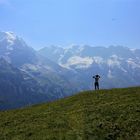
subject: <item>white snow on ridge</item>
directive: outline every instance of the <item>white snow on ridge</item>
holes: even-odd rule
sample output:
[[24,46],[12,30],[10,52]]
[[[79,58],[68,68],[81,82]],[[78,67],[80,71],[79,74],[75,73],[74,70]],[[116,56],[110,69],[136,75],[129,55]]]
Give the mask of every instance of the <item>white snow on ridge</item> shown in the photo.
[[7,39],[11,40],[9,41],[14,41],[16,39],[16,35],[12,32],[5,32],[7,36]]
[[134,52],[138,49],[134,48],[129,49],[130,51]]
[[107,62],[108,65],[111,66],[116,66],[114,65],[119,66],[120,64],[121,63],[117,60],[108,59]]
[[94,56],[96,57],[93,57],[95,63],[100,64],[104,63],[104,62],[103,58],[99,56]]
[[118,56],[115,54],[114,54],[109,57],[115,60],[123,60],[123,58]]
[[86,68],[90,67],[93,62],[93,59],[89,57],[82,57],[78,56],[74,56],[68,59],[66,64],[63,64],[63,66],[69,68],[69,67],[74,65],[75,66],[77,67],[75,68]]
[[85,57],[82,57],[77,55],[75,56],[70,57],[67,61],[66,63],[61,63],[61,59],[62,59],[64,55],[62,55],[59,60],[59,65],[61,65],[61,66],[69,69],[72,68],[73,65],[74,67],[80,69],[84,68],[88,68],[93,64],[95,63],[99,65],[106,64],[110,66],[108,67],[112,67],[116,66],[120,68],[122,68],[120,69],[124,72],[128,72],[123,68],[121,66],[121,61],[119,61],[123,59],[121,57],[120,59],[117,55],[113,55],[109,57],[111,58],[105,59],[104,58],[100,56],[88,57],[89,56]]
[[8,50],[13,50],[12,46],[11,48],[10,46],[14,44],[14,42],[16,39],[16,35],[13,34],[15,33],[9,32],[4,32],[7,34],[6,38],[9,44],[7,47]]
[[127,61],[127,62],[133,69],[138,68],[140,68],[140,64],[135,63],[133,59],[131,58],[130,57]]
[[12,46],[17,38],[17,36],[12,32],[0,32],[0,41],[6,41],[8,43],[6,47],[7,47],[7,50],[12,51],[13,50]]
[[118,61],[122,59],[120,58],[116,55],[115,54],[111,56],[110,57],[107,61],[107,64],[110,66],[120,66],[120,63],[122,62]]
[[10,45],[14,45],[13,44],[17,37],[16,36],[13,32],[0,32],[1,36],[0,34],[0,41],[4,40],[8,40],[7,41]]

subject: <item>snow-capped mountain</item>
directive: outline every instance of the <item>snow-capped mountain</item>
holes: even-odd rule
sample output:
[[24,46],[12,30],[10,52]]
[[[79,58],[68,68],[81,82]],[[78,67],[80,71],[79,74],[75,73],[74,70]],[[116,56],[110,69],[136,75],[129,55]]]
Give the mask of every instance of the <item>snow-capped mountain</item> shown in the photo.
[[131,86],[135,86],[140,85],[140,50],[138,49],[130,49],[126,47],[121,46],[99,47],[94,47],[86,45],[82,46],[74,45],[70,46],[72,47],[64,48],[54,46],[46,47],[38,51],[41,55],[46,56],[53,61],[57,63],[61,66],[76,72],[77,74],[76,79],[82,83],[85,87],[86,89],[92,87],[91,83],[91,78],[93,74],[100,74],[102,78],[101,77],[101,82],[102,88],[122,87]]
[[[5,64],[5,70],[1,71],[0,72],[4,77],[0,81],[4,88],[3,81],[6,82],[7,89],[6,91],[4,87],[5,92],[0,91],[0,97],[4,98],[6,94],[6,99],[10,104],[10,101],[15,102],[16,107],[22,106],[31,103],[36,103],[44,101],[49,101],[68,96],[77,92],[77,91],[93,89],[93,81],[92,76],[95,74],[99,74],[101,77],[100,82],[101,88],[125,87],[130,86],[136,86],[140,85],[140,49],[130,49],[126,47],[119,46],[101,47],[94,47],[86,45],[81,46],[77,45],[73,45],[69,47],[64,48],[55,46],[46,47],[38,51],[36,51],[32,48],[27,45],[23,39],[17,36],[11,32],[0,32],[0,57],[2,60],[0,65],[1,69]],[[4,104],[3,108],[9,108],[5,101],[5,100],[0,100],[0,106],[2,101]],[[13,79],[8,79],[8,75],[13,78],[13,73],[15,76]],[[29,100],[34,96],[38,100]],[[25,104],[21,103],[23,97],[25,98],[24,102]],[[13,85],[12,80],[14,79],[15,83]],[[18,101],[14,99],[18,96]],[[28,94],[24,94],[25,90]],[[10,80],[7,83],[6,80]],[[2,86],[0,89],[3,89]],[[12,90],[8,90],[11,88]]]
[[33,63],[34,61],[35,55],[36,55],[34,50],[25,43],[23,39],[15,35],[14,33],[10,32],[0,32],[0,56],[4,58],[9,62],[13,64],[15,66],[19,66],[17,67],[21,66],[26,63]]
[[38,85],[35,86],[39,87],[43,87],[42,88],[43,93],[47,95],[47,97],[46,101],[51,100],[53,100],[67,96],[73,93],[74,93],[75,89],[71,89],[71,85],[72,83],[68,80],[66,79],[65,75],[68,71],[68,70],[60,66],[47,58],[43,57],[37,52],[32,48],[27,45],[24,40],[14,34],[15,33],[9,32],[0,32],[0,58],[2,58],[12,65],[12,66],[16,68],[24,73],[23,75],[25,79],[30,77],[36,81]]

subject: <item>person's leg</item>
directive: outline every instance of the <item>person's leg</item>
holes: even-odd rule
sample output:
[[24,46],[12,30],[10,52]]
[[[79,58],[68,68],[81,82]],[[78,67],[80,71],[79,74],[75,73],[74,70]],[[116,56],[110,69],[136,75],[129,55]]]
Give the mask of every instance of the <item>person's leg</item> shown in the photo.
[[94,84],[95,88],[96,91],[96,81]]
[[97,83],[97,88],[99,91],[99,83]]

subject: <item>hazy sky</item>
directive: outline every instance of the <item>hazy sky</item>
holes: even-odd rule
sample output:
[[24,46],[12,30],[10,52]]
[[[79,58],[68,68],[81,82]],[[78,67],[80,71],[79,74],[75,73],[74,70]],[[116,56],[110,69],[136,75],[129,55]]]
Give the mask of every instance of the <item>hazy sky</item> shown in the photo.
[[133,48],[140,48],[140,0],[0,0],[0,30],[5,31],[12,31],[24,38],[27,43],[33,47],[42,47],[53,44],[56,45],[64,45],[62,46],[73,44],[104,45],[102,46],[115,45],[122,45],[127,46]]

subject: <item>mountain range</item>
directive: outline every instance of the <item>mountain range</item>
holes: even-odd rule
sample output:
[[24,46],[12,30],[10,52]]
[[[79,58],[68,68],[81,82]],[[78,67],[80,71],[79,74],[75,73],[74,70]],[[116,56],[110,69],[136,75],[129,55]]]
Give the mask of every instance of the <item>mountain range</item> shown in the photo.
[[115,46],[103,47],[99,46],[95,47],[86,45],[81,46],[77,45],[72,45],[71,47],[65,48],[54,46],[46,47],[39,50],[39,53],[44,56],[45,56],[59,65],[72,71],[75,73],[76,77],[71,77],[71,78],[76,80],[81,83],[81,87],[83,84],[83,89],[89,89],[93,88],[92,75],[98,74],[102,77],[100,82],[101,88],[115,88],[122,87],[135,86],[140,85],[140,49],[130,49],[126,47],[120,46]]
[[7,109],[23,107],[24,106],[42,102],[50,101],[69,96],[79,91],[90,89],[93,89],[93,80],[92,76],[98,73],[101,77],[100,82],[100,88],[116,88],[121,87],[136,86],[140,85],[140,49],[130,49],[126,47],[120,46],[111,46],[107,47],[82,45],[72,45],[68,47],[51,46],[45,47],[37,51],[32,48],[33,47],[28,46],[24,40],[11,32],[0,32],[0,75],[1,73],[0,81],[1,85],[0,92],[0,109]]

